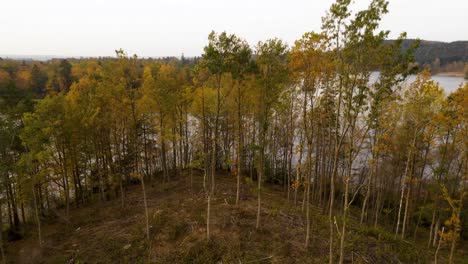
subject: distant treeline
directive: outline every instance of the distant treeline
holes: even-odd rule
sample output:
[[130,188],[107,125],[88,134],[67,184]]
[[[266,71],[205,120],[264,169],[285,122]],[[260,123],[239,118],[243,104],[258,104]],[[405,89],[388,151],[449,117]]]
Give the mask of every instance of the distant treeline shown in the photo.
[[[0,58],[0,97],[7,97],[11,99],[16,96],[18,101],[26,96],[37,99],[42,98],[47,94],[52,94],[63,91],[67,91],[70,85],[78,80],[90,70],[86,68],[92,65],[99,67],[107,63],[118,60],[116,57],[99,57],[97,58],[74,58],[60,59],[56,58],[46,61],[28,60],[4,59]],[[150,58],[136,58],[141,67],[148,64],[155,63],[171,63],[176,64],[180,67],[192,68],[200,61],[200,57],[193,57],[187,58],[182,55],[180,58],[172,57]]]
[[[468,41],[442,42],[421,40],[419,45],[414,54],[415,60],[422,68],[431,67],[433,73],[442,72],[463,72],[465,68],[465,65],[468,61]],[[402,43],[402,50],[405,51],[410,47],[411,47],[416,40],[414,39],[405,39]],[[395,40],[388,40],[387,43],[391,43]]]

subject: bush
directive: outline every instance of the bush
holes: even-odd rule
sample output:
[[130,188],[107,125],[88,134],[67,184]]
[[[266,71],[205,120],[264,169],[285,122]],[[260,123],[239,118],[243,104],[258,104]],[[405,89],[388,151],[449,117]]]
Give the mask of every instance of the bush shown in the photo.
[[372,227],[362,227],[356,232],[359,234],[372,237],[378,240],[383,240],[389,242],[396,242],[395,236],[386,231],[380,228]]
[[380,228],[370,227],[362,227],[356,232],[363,236],[371,237],[381,242],[382,243],[377,244],[378,246],[373,253],[379,260],[391,258],[392,262],[415,263],[427,263],[427,256],[423,255],[414,244],[404,240],[402,240],[390,233]]
[[189,250],[185,256],[183,263],[202,264],[217,263],[221,260],[225,250],[225,247],[213,240],[205,241],[200,241],[193,245]]
[[183,222],[178,222],[169,229],[169,235],[168,233],[169,238],[169,240],[174,241],[175,241],[181,238],[187,234],[188,234],[190,230],[190,226],[187,223]]
[[163,228],[169,220],[167,214],[164,213],[164,211],[159,211],[154,214],[152,219],[150,223],[151,227],[151,231],[156,234],[160,233],[163,229]]

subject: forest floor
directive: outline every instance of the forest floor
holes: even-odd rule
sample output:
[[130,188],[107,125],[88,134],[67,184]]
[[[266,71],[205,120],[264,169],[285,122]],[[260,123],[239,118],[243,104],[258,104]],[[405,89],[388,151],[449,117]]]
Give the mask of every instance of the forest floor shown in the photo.
[[[85,207],[70,210],[70,218],[58,217],[43,223],[43,247],[38,247],[36,228],[32,225],[27,238],[7,243],[6,250],[8,263],[237,263],[328,263],[328,218],[319,207],[312,206],[311,232],[310,248],[304,249],[305,227],[305,217],[300,200],[295,206],[293,201],[287,201],[284,190],[278,186],[265,186],[262,190],[262,208],[260,228],[255,230],[257,204],[255,187],[246,183],[242,184],[241,198],[239,206],[235,206],[236,185],[234,176],[227,174],[218,174],[216,180],[216,193],[211,205],[211,241],[206,241],[206,210],[207,204],[200,173],[194,173],[193,181],[190,185],[190,177],[184,174],[167,183],[163,183],[159,180],[147,183],[147,198],[149,211],[150,233],[150,240],[146,240],[145,227],[145,217],[141,186],[135,185],[128,187],[125,194],[125,205],[122,207],[120,198],[94,203]],[[392,234],[381,229],[358,226],[356,217],[351,216],[349,227],[346,238],[345,263],[432,263],[434,249],[428,249],[425,240],[418,242],[395,239]],[[466,245],[458,245],[456,255],[456,263],[467,263]],[[439,252],[439,263],[446,263],[448,252],[446,245]],[[336,261],[338,260],[338,235],[336,231],[335,243]],[[56,213],[63,214],[63,209]]]

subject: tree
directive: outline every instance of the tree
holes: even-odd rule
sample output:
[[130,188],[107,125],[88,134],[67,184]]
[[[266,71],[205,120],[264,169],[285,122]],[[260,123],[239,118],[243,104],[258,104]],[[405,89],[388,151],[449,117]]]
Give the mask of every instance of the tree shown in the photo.
[[430,129],[430,123],[434,118],[438,110],[440,109],[443,96],[443,91],[438,84],[430,80],[430,73],[426,71],[418,75],[417,79],[409,88],[405,93],[406,104],[404,106],[403,119],[408,130],[404,133],[411,136],[410,141],[411,143],[408,149],[407,158],[404,173],[401,182],[401,193],[399,205],[396,230],[395,234],[398,235],[399,230],[400,218],[404,196],[406,196],[405,209],[401,231],[401,237],[404,238],[408,217],[408,211],[411,193],[413,188],[414,169],[412,164],[415,158],[417,147],[424,136],[424,134],[428,135],[427,130]]
[[44,95],[47,81],[47,75],[41,70],[37,64],[33,64],[32,68],[31,69],[31,87],[34,92],[39,95]]
[[375,83],[369,87],[369,112],[366,118],[371,156],[369,163],[369,172],[364,186],[366,189],[366,194],[362,205],[360,223],[363,224],[365,216],[368,215],[368,206],[372,188],[378,193],[375,195],[374,208],[374,226],[377,225],[380,208],[381,194],[381,188],[379,179],[377,177],[381,162],[381,154],[380,148],[386,148],[381,143],[381,138],[391,127],[386,127],[385,121],[395,121],[386,119],[389,107],[393,107],[399,96],[399,87],[409,74],[413,72],[414,68],[410,67],[410,64],[413,60],[413,53],[419,44],[418,41],[413,42],[413,45],[407,48],[405,53],[401,53],[401,46],[403,41],[406,37],[406,33],[402,33],[399,38],[390,45],[384,45],[380,47],[377,55],[374,59],[378,61],[377,64],[381,64],[379,75]]
[[[466,193],[466,180],[468,160],[467,161],[466,151],[468,144],[467,138],[468,134],[467,120],[468,116],[468,84],[466,84],[450,94],[444,102],[444,106],[438,119],[441,135],[450,135],[451,139],[444,140],[442,146],[442,153],[440,162],[444,169],[439,169],[440,173],[444,174],[445,178],[441,187],[442,196],[446,202],[450,213],[448,218],[444,223],[446,232],[441,235],[441,240],[450,244],[449,263],[453,263],[453,257],[456,244],[460,237],[460,233],[462,229],[461,214]],[[448,149],[452,152],[450,156]],[[449,165],[442,164],[443,162]]]
[[[396,65],[392,68],[384,69],[384,77],[380,79],[386,89],[391,85],[397,84],[398,75],[407,71],[402,66],[406,64],[406,60],[402,60],[402,56],[395,56],[395,49],[386,48],[384,41],[388,35],[389,31],[377,31],[382,16],[388,12],[388,2],[379,0],[371,1],[367,9],[357,12],[351,18],[352,14],[349,10],[350,1],[338,1],[332,5],[328,14],[323,20],[323,33],[328,39],[328,47],[333,55],[336,72],[336,76],[333,91],[335,98],[336,115],[335,120],[333,166],[332,165],[329,216],[330,240],[329,258],[330,264],[333,260],[333,239],[334,219],[333,215],[335,194],[335,180],[337,175],[339,162],[343,153],[345,158],[342,178],[344,183],[343,220],[340,235],[340,263],[343,263],[344,255],[344,246],[346,233],[347,217],[350,205],[363,185],[357,187],[353,194],[349,185],[353,177],[354,162],[359,155],[370,127],[360,125],[368,111],[370,91],[369,83],[372,71],[381,65]],[[345,152],[341,153],[343,147]]]
[[[216,163],[218,151],[217,149],[219,137],[219,128],[221,108],[226,96],[221,94],[223,79],[227,73],[232,78],[242,78],[245,70],[245,65],[250,61],[250,50],[246,42],[234,35],[228,35],[225,31],[217,35],[213,30],[208,37],[209,42],[207,46],[204,47],[204,52],[202,56],[201,66],[207,69],[210,74],[214,77],[214,83],[216,94],[216,105],[213,128],[213,136],[211,146],[211,177],[210,190],[207,197],[208,199],[207,222],[210,217],[210,201],[215,189],[215,177]],[[207,236],[209,239],[209,222],[207,224]]]
[[265,149],[267,133],[271,122],[270,118],[273,110],[284,90],[285,85],[287,81],[287,64],[286,60],[287,52],[287,47],[280,39],[271,39],[264,42],[259,42],[256,47],[256,51],[258,70],[258,84],[256,93],[258,97],[257,119],[259,130],[258,162],[257,167],[258,179],[257,177],[258,187],[258,198],[256,228],[258,229],[260,225],[261,207],[261,185],[265,170]]
[[73,81],[71,73],[72,66],[68,60],[64,59],[59,61],[54,61],[53,67],[49,73],[48,81],[47,86],[49,93],[68,92],[69,89]]
[[[315,163],[315,172],[317,172],[318,161],[317,158],[318,153],[316,153],[315,160],[312,160],[314,149],[312,145],[317,128],[312,127],[316,118],[315,113],[315,102],[319,88],[326,83],[331,69],[330,64],[329,57],[326,53],[326,39],[324,35],[311,32],[305,33],[301,39],[295,42],[295,46],[292,49],[290,56],[291,71],[294,76],[295,80],[301,87],[303,93],[302,120],[303,132],[307,142],[306,146],[307,152],[307,165],[305,169],[307,174],[305,182],[306,188],[305,197],[306,195],[306,230],[305,247],[308,247],[310,235],[310,191],[312,183],[312,163]],[[315,178],[319,178],[316,173]]]

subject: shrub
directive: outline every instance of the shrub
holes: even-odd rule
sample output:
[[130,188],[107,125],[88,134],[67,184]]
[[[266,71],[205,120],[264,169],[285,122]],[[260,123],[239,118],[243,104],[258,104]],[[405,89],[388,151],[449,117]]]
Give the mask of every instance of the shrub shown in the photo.
[[204,240],[198,242],[191,247],[185,256],[183,262],[186,263],[199,264],[216,263],[220,261],[224,253],[225,249],[222,245],[213,240],[208,241]]

